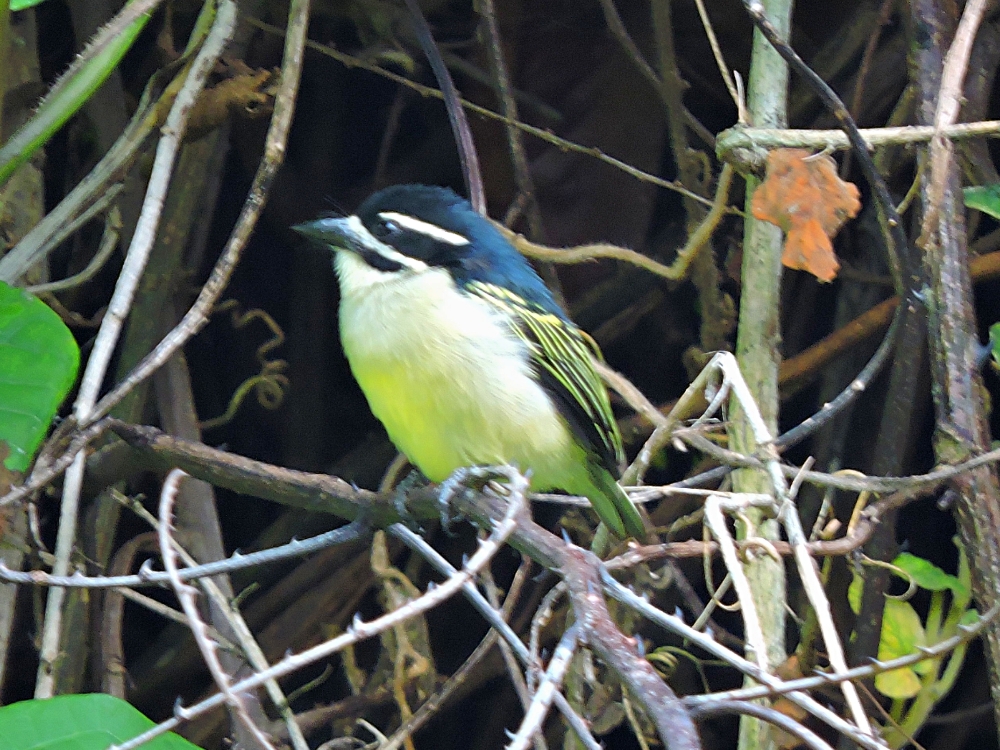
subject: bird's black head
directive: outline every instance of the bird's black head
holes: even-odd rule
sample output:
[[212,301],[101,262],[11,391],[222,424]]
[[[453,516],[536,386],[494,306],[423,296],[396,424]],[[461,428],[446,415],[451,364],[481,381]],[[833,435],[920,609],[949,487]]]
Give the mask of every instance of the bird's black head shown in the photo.
[[[528,263],[490,221],[477,213],[467,201],[448,188],[420,185],[399,185],[384,189],[370,196],[357,210],[356,215],[370,235],[402,255],[421,261],[429,266],[447,269],[459,286],[474,282],[481,282],[509,289],[529,301],[562,315],[550,292]],[[401,270],[401,265],[394,269],[386,259],[353,247],[372,266],[383,271]]]
[[399,185],[384,189],[372,195],[360,205],[356,214],[367,230],[376,238],[406,256],[420,260],[429,265],[458,270],[463,268],[467,258],[474,250],[473,243],[476,239],[476,224],[483,221],[465,200],[447,188],[418,185]]

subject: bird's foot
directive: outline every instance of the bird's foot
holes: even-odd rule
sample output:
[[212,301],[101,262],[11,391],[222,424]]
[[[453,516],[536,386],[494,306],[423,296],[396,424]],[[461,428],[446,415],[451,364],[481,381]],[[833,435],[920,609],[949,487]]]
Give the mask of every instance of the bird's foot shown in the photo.
[[393,504],[402,522],[410,529],[419,532],[423,531],[418,521],[409,511],[407,507],[407,499],[410,492],[420,486],[427,484],[428,480],[419,471],[415,469],[397,484],[393,491]]
[[456,470],[441,484],[438,497],[443,528],[448,531],[452,521],[459,516],[451,512],[451,502],[462,488],[466,490],[482,491],[491,483],[497,494],[506,495],[504,487],[508,485],[518,486],[518,480],[527,483],[517,469],[508,465],[498,465],[496,466],[479,466],[463,467]]

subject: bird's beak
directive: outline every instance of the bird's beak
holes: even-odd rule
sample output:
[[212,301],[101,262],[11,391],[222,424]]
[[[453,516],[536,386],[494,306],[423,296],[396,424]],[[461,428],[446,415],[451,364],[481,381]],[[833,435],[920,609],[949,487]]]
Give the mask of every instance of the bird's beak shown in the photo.
[[413,270],[426,269],[426,265],[421,261],[406,257],[372,235],[356,215],[343,218],[323,218],[293,226],[292,229],[334,251],[348,251],[358,256],[371,267],[384,272],[394,272],[406,268]]
[[293,230],[310,239],[335,248],[351,249],[368,234],[356,216],[341,218],[322,218],[292,226]]

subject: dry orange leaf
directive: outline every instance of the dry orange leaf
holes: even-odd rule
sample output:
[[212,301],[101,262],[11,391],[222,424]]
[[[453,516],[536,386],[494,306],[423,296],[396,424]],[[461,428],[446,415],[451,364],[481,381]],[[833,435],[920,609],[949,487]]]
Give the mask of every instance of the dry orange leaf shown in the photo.
[[781,263],[787,267],[807,271],[824,283],[834,280],[839,267],[831,241],[845,222],[856,215],[861,206],[857,186],[839,178],[835,161],[827,155],[815,155],[805,149],[777,149],[769,153],[765,179],[754,193],[751,206],[753,217],[780,226],[787,236]]

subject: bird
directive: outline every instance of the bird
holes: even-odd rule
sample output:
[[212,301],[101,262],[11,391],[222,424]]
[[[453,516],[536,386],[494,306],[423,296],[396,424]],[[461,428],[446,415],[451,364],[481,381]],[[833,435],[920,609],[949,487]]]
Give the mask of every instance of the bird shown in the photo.
[[369,196],[352,216],[326,216],[294,226],[294,230],[331,251],[340,290],[339,327],[343,351],[374,416],[382,423],[395,446],[432,482],[443,482],[459,468],[508,464],[528,473],[533,491],[559,490],[587,498],[599,517],[618,538],[644,538],[643,519],[616,479],[624,460],[623,444],[606,390],[595,369],[593,358],[601,356],[596,344],[573,323],[529,263],[486,217],[448,187],[409,184],[389,186]]

